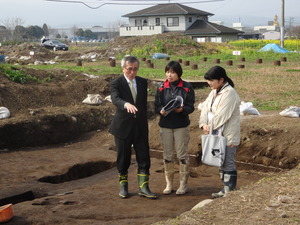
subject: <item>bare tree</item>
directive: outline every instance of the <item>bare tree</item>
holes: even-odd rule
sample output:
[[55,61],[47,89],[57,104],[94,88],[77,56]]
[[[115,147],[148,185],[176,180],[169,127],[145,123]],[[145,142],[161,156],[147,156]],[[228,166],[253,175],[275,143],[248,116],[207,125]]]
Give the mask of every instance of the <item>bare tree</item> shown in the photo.
[[24,39],[25,37],[26,39],[26,28],[22,26],[16,26],[13,32],[15,40],[19,41]]
[[71,33],[73,36],[74,37],[75,37],[78,30],[78,29],[75,24],[71,29]]
[[0,25],[0,41],[4,41],[8,40],[11,34],[12,33],[8,30],[7,30],[5,26]]
[[293,26],[295,27],[291,27],[289,28],[287,33],[288,33],[290,37],[297,38],[299,39],[300,37],[300,26]]
[[109,39],[112,39],[118,36],[119,36],[119,29],[121,25],[122,24],[124,23],[120,20],[116,21],[111,23],[109,23],[108,28],[108,33]]
[[2,21],[0,21],[2,25],[4,25],[6,27],[7,31],[11,32],[10,33],[10,35],[9,39],[15,39],[14,35],[14,31],[17,26],[21,26],[25,23],[24,22],[21,18],[15,17],[10,17],[12,18],[8,18]]
[[44,32],[44,35],[47,37],[49,37],[49,30],[47,24],[44,23],[42,28]]
[[48,25],[49,37],[49,38],[53,38],[58,34],[58,30],[54,28],[52,28],[49,26]]
[[62,31],[61,36],[62,39],[67,39],[68,37],[67,33],[64,31]]

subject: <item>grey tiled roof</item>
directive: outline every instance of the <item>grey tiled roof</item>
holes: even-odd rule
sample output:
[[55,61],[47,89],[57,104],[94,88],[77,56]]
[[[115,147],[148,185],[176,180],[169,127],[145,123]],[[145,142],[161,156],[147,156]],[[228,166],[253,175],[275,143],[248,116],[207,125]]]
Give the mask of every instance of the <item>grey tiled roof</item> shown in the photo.
[[188,35],[197,34],[207,34],[205,35],[214,34],[235,34],[242,33],[244,32],[235,29],[220,25],[206,21],[202,20],[196,20],[184,33]]
[[181,4],[175,3],[171,3],[167,4],[160,4],[141,10],[131,13],[121,16],[124,17],[139,17],[169,15],[193,15],[206,16],[210,16],[214,15],[214,14],[186,6]]

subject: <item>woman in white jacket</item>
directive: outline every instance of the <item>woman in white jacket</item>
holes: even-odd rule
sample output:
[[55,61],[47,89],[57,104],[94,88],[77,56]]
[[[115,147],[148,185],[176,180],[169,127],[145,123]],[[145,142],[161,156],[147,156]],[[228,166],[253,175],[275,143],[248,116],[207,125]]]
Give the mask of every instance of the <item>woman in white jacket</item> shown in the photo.
[[199,123],[199,127],[203,130],[204,134],[208,134],[210,130],[216,131],[224,125],[223,136],[227,138],[227,143],[224,163],[220,168],[220,177],[225,187],[220,192],[211,194],[213,198],[223,197],[228,192],[236,188],[237,176],[237,172],[235,162],[237,148],[240,143],[240,100],[239,96],[235,90],[233,81],[227,76],[225,69],[219,66],[214,66],[205,73],[204,77],[212,90],[202,106]]

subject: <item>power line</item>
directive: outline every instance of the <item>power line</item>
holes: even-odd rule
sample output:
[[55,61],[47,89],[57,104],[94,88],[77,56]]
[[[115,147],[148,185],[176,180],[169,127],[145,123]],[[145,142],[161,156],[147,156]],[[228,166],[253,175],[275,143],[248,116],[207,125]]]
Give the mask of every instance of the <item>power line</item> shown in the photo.
[[[170,3],[170,0],[166,1],[167,0],[148,0],[144,1],[134,0],[105,0],[99,0],[97,1],[104,2],[99,5],[94,7],[82,1],[56,0],[44,0],[47,1],[53,2],[70,3],[77,3],[82,4],[91,9],[97,9],[105,5],[156,5],[158,1],[159,2],[166,2]],[[173,1],[173,2],[181,4],[192,4],[201,3],[214,2],[225,1],[223,0],[206,0],[202,1],[192,1],[188,2],[182,1]],[[136,3],[138,2],[144,2],[142,3]],[[149,3],[144,3],[147,2]]]
[[80,1],[74,1],[60,0],[44,0],[47,1],[54,2],[58,2],[73,3],[77,3],[82,4],[88,7],[89,8],[93,9],[97,9],[107,4],[105,3],[104,3],[98,6],[94,7],[93,7],[89,5],[84,2]]

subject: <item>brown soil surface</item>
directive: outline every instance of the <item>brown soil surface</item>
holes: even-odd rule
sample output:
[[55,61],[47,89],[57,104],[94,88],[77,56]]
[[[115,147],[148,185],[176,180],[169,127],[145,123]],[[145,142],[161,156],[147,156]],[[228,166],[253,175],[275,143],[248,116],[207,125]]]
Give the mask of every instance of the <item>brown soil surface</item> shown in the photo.
[[[53,70],[46,72],[30,68],[29,73],[41,78],[51,76],[51,81],[42,84],[30,83],[23,85],[12,82],[0,73],[0,106],[6,106],[11,112],[11,117],[0,121],[0,206],[13,201],[14,218],[6,224],[20,225],[33,224],[45,225],[56,224],[150,224],[154,223],[169,224],[300,224],[299,208],[300,204],[299,187],[299,142],[300,130],[299,119],[283,117],[276,112],[263,112],[261,116],[242,116],[242,142],[238,152],[238,190],[231,193],[225,198],[214,200],[203,208],[189,211],[202,200],[210,198],[211,194],[222,188],[216,168],[203,165],[199,162],[200,137],[201,133],[197,126],[199,114],[197,110],[191,115],[191,138],[189,148],[192,164],[188,193],[183,196],[161,194],[165,185],[157,125],[158,119],[153,113],[153,96],[149,96],[149,113],[150,143],[152,159],[150,186],[151,190],[159,195],[157,200],[151,200],[139,197],[137,193],[136,165],[134,155],[129,175],[129,185],[130,199],[119,199],[118,175],[115,166],[115,155],[113,137],[106,131],[114,112],[114,106],[109,102],[104,100],[100,106],[85,105],[81,101],[90,93],[99,93],[104,98],[109,95],[109,82],[117,75],[109,75],[98,78],[91,78],[83,74],[65,70]],[[175,189],[179,181],[177,168],[175,179]],[[204,98],[197,97],[197,105]],[[55,53],[60,55],[72,53]],[[198,89],[195,94],[199,96]]]

